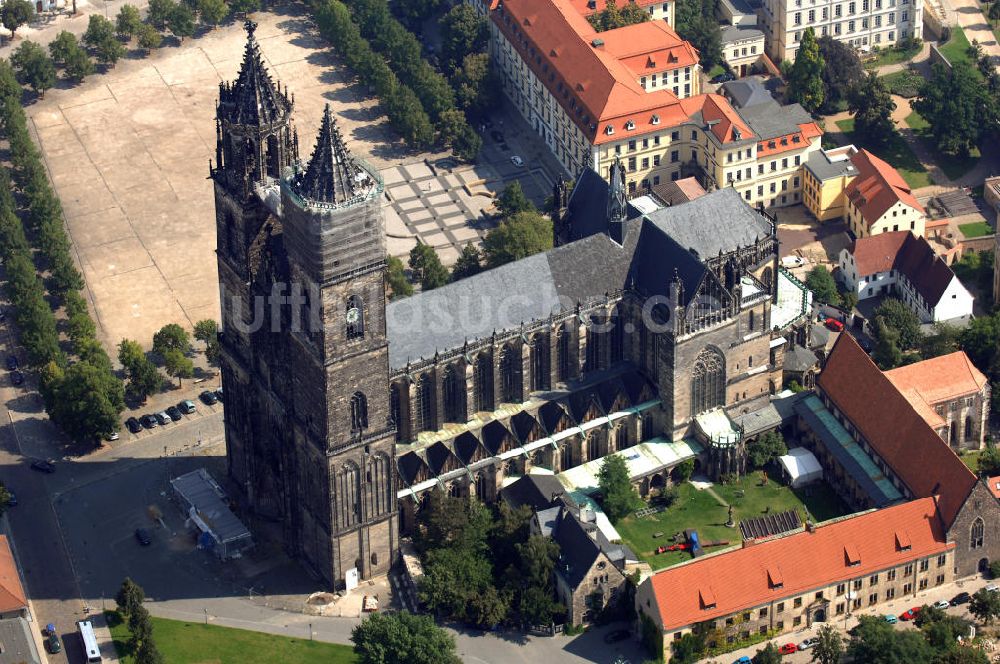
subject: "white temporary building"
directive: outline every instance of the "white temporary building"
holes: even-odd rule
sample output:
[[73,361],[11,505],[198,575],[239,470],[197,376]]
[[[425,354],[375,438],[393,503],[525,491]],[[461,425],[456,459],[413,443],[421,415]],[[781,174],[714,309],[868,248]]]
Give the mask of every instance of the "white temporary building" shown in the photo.
[[814,455],[804,447],[798,447],[789,450],[787,454],[778,458],[791,487],[796,488],[821,479],[823,475],[822,467]]

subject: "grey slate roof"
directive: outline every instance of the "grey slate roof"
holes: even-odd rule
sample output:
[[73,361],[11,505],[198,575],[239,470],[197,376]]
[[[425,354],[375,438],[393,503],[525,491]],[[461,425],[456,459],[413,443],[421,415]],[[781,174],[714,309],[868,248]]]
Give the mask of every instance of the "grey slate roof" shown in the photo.
[[18,617],[9,619],[0,620],[0,664],[37,664],[41,661],[27,622],[24,618]]
[[805,163],[806,168],[821,182],[825,180],[843,175],[857,175],[858,171],[849,158],[837,161],[831,161],[823,151],[817,151],[812,153]]
[[743,109],[760,103],[773,102],[774,98],[767,89],[763,81],[757,77],[748,77],[742,79],[726,82],[721,87],[722,94],[730,100],[737,109]]
[[722,4],[734,15],[752,15],[754,12],[750,5],[744,0],[722,0]]
[[281,119],[291,112],[291,104],[272,81],[263,63],[263,59],[254,34],[257,24],[248,20],[243,24],[248,36],[241,67],[237,79],[232,85],[220,84],[220,115],[234,124],[259,126],[271,124]]
[[359,166],[349,152],[332,117],[329,104],[325,107],[315,148],[306,169],[295,177],[291,183],[292,189],[302,197],[316,201],[334,204],[341,203],[355,197],[359,182],[359,178],[367,180],[368,176]]
[[765,33],[755,27],[731,25],[726,25],[721,28],[721,41],[723,45],[732,43],[741,40],[763,38]]
[[545,510],[563,503],[558,498],[565,495],[566,500],[570,500],[562,483],[553,475],[530,474],[524,476],[502,489],[501,494],[504,500],[513,507],[527,505],[538,511]]
[[813,121],[809,113],[798,104],[781,105],[772,99],[768,102],[759,103],[739,110],[740,115],[757,135],[763,141],[799,132],[799,124],[805,124]]
[[817,365],[819,361],[814,352],[796,343],[791,350],[785,352],[783,366],[783,370],[799,373],[805,372]]
[[591,538],[587,531],[597,531],[597,526],[591,523],[584,524],[568,512],[564,512],[555,532],[555,540],[560,548],[560,555],[556,567],[556,572],[561,575],[572,590],[576,589],[602,552],[598,543]]

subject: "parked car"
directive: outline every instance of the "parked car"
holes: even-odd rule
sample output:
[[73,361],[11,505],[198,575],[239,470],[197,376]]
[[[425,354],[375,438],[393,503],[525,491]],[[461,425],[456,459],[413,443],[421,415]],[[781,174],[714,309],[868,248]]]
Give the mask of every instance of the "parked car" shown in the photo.
[[886,623],[891,624],[897,624],[898,620],[897,616],[893,614],[885,614],[883,617]]
[[119,440],[120,436],[118,431],[113,431],[105,437],[107,441],[114,441]]
[[517,155],[512,155],[510,158],[511,163],[517,167],[523,167],[524,163],[523,159]]
[[934,608],[940,609],[942,610],[946,609],[950,607],[949,601],[945,600],[939,600],[933,604]]
[[136,434],[140,432],[142,428],[142,426],[138,419],[134,417],[129,417],[125,422],[126,427],[131,433]]
[[966,592],[961,592],[954,597],[950,600],[950,604],[954,606],[965,604],[970,602],[971,598],[970,594]]
[[808,637],[798,645],[798,650],[807,650],[812,648],[816,646],[819,642],[818,637]]
[[138,542],[143,546],[147,546],[151,544],[152,540],[150,534],[148,530],[144,528],[137,528],[135,531],[135,537]]
[[918,607],[912,607],[906,611],[902,613],[899,617],[900,620],[907,621],[914,620],[921,611],[921,607],[917,606]]
[[178,421],[182,418],[182,414],[177,406],[169,406],[165,411],[168,415],[173,421]]
[[16,355],[9,355],[6,360],[6,365],[8,370],[12,371],[18,368],[18,361]]
[[608,644],[616,643],[628,639],[631,633],[627,630],[616,630],[609,633],[604,636],[604,642]]
[[146,414],[140,417],[140,422],[143,427],[149,429],[155,428],[157,424],[156,418],[151,414]]
[[741,656],[736,661],[735,659],[734,664],[752,664],[752,659],[747,656]]
[[843,331],[844,327],[843,322],[831,317],[827,317],[824,322],[825,326],[832,331],[839,332]]
[[985,585],[985,590],[989,592],[996,592],[1000,591],[1000,586],[999,586],[995,584],[990,584],[986,586]]
[[787,268],[795,268],[800,267],[806,264],[806,259],[800,256],[791,255],[789,256],[785,256],[781,258],[781,266]]
[[53,633],[49,635],[46,641],[46,646],[49,652],[53,654],[60,653],[62,650],[62,646],[58,635]]
[[787,643],[779,647],[779,653],[782,655],[786,655],[795,653],[798,649],[797,645],[793,643]]
[[214,405],[218,400],[213,391],[205,390],[199,396],[202,402],[208,405]]
[[727,71],[720,74],[710,79],[710,83],[715,84],[719,84],[724,83],[730,81],[736,80],[736,76],[731,72]]
[[154,415],[158,424],[163,425],[170,423],[172,420],[166,411],[160,411]]
[[185,400],[177,404],[178,409],[183,413],[188,414],[196,413],[196,406],[194,402],[190,400]]
[[22,372],[18,370],[14,370],[11,374],[11,381],[14,386],[19,386],[23,385],[24,381],[24,376]]
[[42,632],[43,636],[48,636],[56,633],[56,629],[53,623],[49,623],[43,628]]
[[224,403],[223,392],[223,388],[220,387],[214,391],[214,393],[220,403]]
[[49,460],[37,459],[31,462],[30,467],[34,470],[50,474],[55,472],[56,468],[53,462]]

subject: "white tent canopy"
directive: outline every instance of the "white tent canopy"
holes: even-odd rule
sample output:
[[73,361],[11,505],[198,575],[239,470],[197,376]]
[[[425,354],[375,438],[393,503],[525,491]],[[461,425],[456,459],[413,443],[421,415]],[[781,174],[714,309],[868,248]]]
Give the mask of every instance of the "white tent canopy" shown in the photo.
[[822,467],[814,455],[804,447],[798,447],[789,450],[787,454],[778,458],[789,481],[791,487],[796,488],[821,479],[823,475]]

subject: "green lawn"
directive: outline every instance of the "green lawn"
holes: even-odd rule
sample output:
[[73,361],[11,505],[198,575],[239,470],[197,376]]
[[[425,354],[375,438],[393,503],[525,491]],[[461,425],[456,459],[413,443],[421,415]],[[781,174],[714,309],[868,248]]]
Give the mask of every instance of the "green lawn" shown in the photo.
[[912,98],[918,95],[920,86],[925,81],[924,77],[917,72],[913,71],[907,69],[880,77],[889,92],[907,98]]
[[[916,157],[905,140],[897,134],[889,145],[873,150],[876,155],[892,165],[913,189],[929,186],[931,182],[930,175]],[[845,134],[848,141],[858,146],[865,145],[853,135],[854,125],[854,119],[850,118],[836,122],[837,127]]]
[[[237,629],[152,617],[154,639],[166,663],[173,664],[270,664],[274,662],[285,664],[303,664],[317,662],[328,664],[352,664],[357,661],[350,646],[317,642]],[[123,664],[134,664],[133,658],[127,654],[128,629],[115,611],[105,612],[120,659]]]
[[967,451],[960,455],[961,460],[974,472],[978,472],[978,459],[981,453],[980,451]]
[[711,79],[726,72],[726,70],[724,66],[718,63],[712,67],[712,68],[707,74],[708,78]]
[[874,69],[882,66],[900,63],[910,60],[919,53],[921,47],[917,46],[905,50],[896,48],[895,47],[881,50],[874,59],[863,64],[866,69]]
[[982,222],[978,222],[963,224],[959,224],[959,229],[965,238],[972,238],[981,237],[993,234],[993,229],[989,224],[984,221]]
[[964,61],[969,62],[975,70],[975,63],[970,62],[967,51],[970,47],[970,43],[964,33],[964,30],[958,26],[951,26],[951,38],[945,43],[939,46],[939,50],[949,61],[953,65],[960,61]]
[[905,122],[914,132],[934,156],[934,162],[939,166],[949,179],[953,180],[961,177],[973,168],[981,157],[980,149],[976,148],[967,156],[947,154],[938,150],[930,134],[930,125],[918,112],[914,111],[905,118]]
[[[709,492],[697,490],[692,484],[684,483],[678,487],[678,500],[665,511],[639,519],[632,515],[615,524],[623,539],[639,557],[648,562],[655,569],[665,568],[690,559],[688,552],[670,552],[658,555],[654,553],[656,547],[669,545],[673,534],[692,528],[697,530],[702,542],[728,540],[732,546],[741,541],[739,528],[727,528],[728,509],[719,504]],[[818,522],[848,513],[847,508],[825,483],[818,483],[800,490],[793,490],[772,480],[765,486],[760,486],[762,473],[756,472],[733,485],[713,485],[713,490],[734,507],[734,519],[737,524],[742,519],[764,515],[767,507],[772,514],[796,508],[802,517],[808,514]],[[654,538],[653,533],[663,532],[662,536]]]

